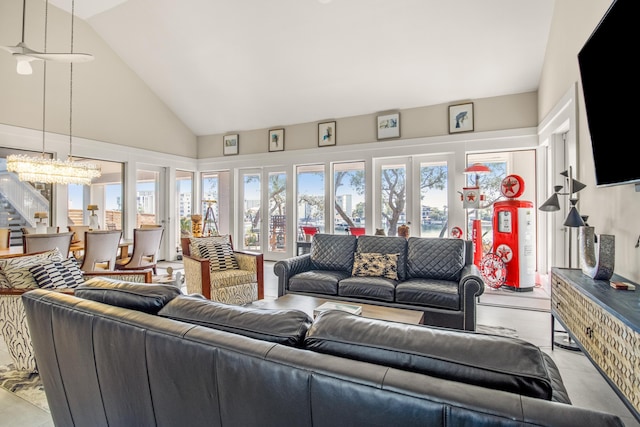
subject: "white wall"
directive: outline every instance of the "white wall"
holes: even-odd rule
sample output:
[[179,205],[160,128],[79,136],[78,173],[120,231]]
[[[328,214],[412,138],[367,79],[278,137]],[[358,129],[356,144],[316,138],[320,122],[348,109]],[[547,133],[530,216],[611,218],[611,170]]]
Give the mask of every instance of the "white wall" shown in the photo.
[[[581,214],[589,215],[589,224],[595,227],[596,234],[614,234],[616,241],[615,273],[634,281],[640,281],[640,249],[634,248],[640,232],[640,222],[636,219],[640,209],[640,193],[635,192],[634,184],[596,189],[595,182],[594,165],[577,60],[578,53],[612,2],[611,0],[557,0],[555,7],[548,46],[539,91],[538,105],[540,121],[544,118],[570,87],[578,81],[577,98],[578,124],[578,162],[575,176],[588,187],[579,193],[580,201],[578,206]],[[620,152],[620,156],[633,155],[629,152]],[[632,149],[632,141],[628,146]]]
[[[197,152],[196,137],[133,72],[122,61],[86,23],[76,17],[74,27],[74,52],[92,53],[96,59],[91,62],[74,64],[73,75],[73,135],[114,144],[195,158]],[[32,61],[33,74],[28,76],[18,75],[16,71],[16,62],[8,52],[0,50],[0,123],[24,128],[42,130],[42,122],[44,61]],[[46,131],[69,135],[69,96],[70,64],[47,62],[46,110]],[[21,40],[22,10],[22,0],[1,0],[0,5],[0,44],[5,45],[15,45]],[[47,52],[67,52],[70,48],[70,32],[71,16],[49,4]],[[45,1],[27,1],[25,43],[35,50],[44,50]]]

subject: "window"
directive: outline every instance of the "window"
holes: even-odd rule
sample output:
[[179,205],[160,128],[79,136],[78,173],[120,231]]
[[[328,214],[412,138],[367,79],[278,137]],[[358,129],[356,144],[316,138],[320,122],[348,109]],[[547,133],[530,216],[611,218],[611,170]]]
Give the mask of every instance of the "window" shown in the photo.
[[381,214],[379,226],[385,230],[387,236],[396,236],[398,226],[406,223],[406,165],[403,163],[391,163],[382,165],[379,178],[380,186]]
[[365,213],[366,211],[365,190],[366,186],[365,175],[365,161],[355,162],[336,163],[333,165],[334,175],[334,180],[333,185],[335,190],[334,195],[334,230],[338,231],[345,230],[349,227],[365,227],[366,221]]
[[100,168],[102,173],[100,177],[93,180],[91,184],[86,186],[75,184],[68,184],[68,216],[67,221],[68,225],[88,225],[90,212],[86,209],[88,205],[95,205],[99,208],[96,212],[99,229],[122,230],[123,194],[123,172],[124,164],[120,162],[115,162],[85,158],[74,158],[78,161],[86,161],[97,164]]
[[194,173],[186,171],[176,170],[176,185],[175,189],[176,195],[176,216],[179,220],[178,225],[177,242],[180,242],[180,238],[183,236],[189,236],[191,232],[191,217],[193,206],[193,191]]
[[447,189],[448,182],[447,178],[448,168],[445,161],[438,162],[424,162],[420,164],[420,184],[419,188],[420,196],[420,225],[419,232],[421,237],[447,237],[447,206],[448,208]]
[[[325,211],[325,166],[321,164],[319,165],[312,165],[298,166],[296,175],[297,183],[297,206],[298,230],[305,226],[318,227],[322,233],[325,229],[324,213]],[[300,234],[297,240],[302,240]]]
[[261,174],[259,171],[251,172],[247,171],[241,173],[242,188],[241,186],[243,205],[242,219],[243,227],[243,237],[244,249],[261,250],[260,234],[261,236],[261,217],[260,213],[261,199]]
[[268,175],[268,209],[269,231],[269,251],[274,252],[286,252],[287,235],[286,218],[286,173],[282,172],[270,172]]

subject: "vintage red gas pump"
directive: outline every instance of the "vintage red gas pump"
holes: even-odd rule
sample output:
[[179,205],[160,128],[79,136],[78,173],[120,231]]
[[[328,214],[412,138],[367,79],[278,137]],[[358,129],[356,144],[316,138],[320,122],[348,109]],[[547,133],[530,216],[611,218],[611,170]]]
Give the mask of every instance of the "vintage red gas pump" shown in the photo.
[[517,200],[524,191],[524,181],[519,175],[509,175],[502,180],[500,193],[508,199],[493,203],[493,252],[503,261],[506,268],[506,275],[503,285],[510,287],[517,291],[531,291],[535,285],[535,275],[536,265],[535,260],[536,252],[535,229],[535,213],[532,201]]

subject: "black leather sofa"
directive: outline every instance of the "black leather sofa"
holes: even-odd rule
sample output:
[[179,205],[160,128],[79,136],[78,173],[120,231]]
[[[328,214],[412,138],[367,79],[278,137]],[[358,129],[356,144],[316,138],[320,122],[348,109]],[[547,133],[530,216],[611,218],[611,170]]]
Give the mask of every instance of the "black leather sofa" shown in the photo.
[[383,426],[580,426],[623,426],[619,417],[571,405],[554,362],[537,347],[518,339],[368,319],[336,311],[324,312],[313,321],[307,314],[296,310],[267,310],[222,304],[199,297],[180,295],[174,286],[122,284],[78,287],[75,296],[38,289],[22,295],[40,373],[55,426]]
[[[476,300],[484,291],[484,283],[478,269],[473,263],[472,241],[457,239],[424,238],[412,237],[408,238],[364,235],[360,236],[323,234],[316,234],[313,238],[310,253],[279,261],[274,264],[274,272],[278,277],[278,296],[290,293],[424,311],[424,324],[474,331],[476,327]],[[354,255],[371,254],[397,254],[397,278],[363,275],[354,275]]]

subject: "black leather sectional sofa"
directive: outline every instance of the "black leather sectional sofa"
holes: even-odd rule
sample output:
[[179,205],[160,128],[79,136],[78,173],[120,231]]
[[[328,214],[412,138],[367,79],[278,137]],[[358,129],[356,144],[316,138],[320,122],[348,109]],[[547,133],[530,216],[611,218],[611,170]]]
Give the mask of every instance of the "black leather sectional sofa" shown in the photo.
[[[478,269],[473,263],[472,241],[445,238],[393,237],[364,235],[356,237],[349,235],[315,234],[313,238],[310,253],[279,261],[274,266],[274,272],[278,277],[278,296],[291,293],[424,311],[424,324],[474,331],[476,327],[476,300],[484,291],[484,283]],[[392,278],[366,274],[354,275],[354,257],[358,254],[397,254],[397,278]]]
[[373,320],[336,311],[324,312],[314,320],[299,310],[271,310],[225,305],[194,296],[183,296],[172,286],[121,283],[77,288],[75,296],[38,289],[22,295],[40,373],[55,426],[361,426],[588,426],[622,426],[619,417],[572,406],[552,359],[535,346],[518,339],[453,330]]

